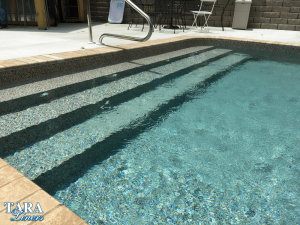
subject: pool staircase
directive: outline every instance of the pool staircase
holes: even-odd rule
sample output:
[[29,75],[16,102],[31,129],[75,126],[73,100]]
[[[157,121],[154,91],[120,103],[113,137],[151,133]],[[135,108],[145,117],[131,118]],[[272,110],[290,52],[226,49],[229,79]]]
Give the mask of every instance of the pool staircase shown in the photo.
[[249,59],[247,55],[234,53],[230,50],[204,46],[198,46],[121,63],[67,74],[31,82],[6,89],[0,90],[0,157],[53,196],[57,191],[68,188],[70,184],[75,182],[94,166],[109,158],[112,154],[117,154],[117,148],[113,151],[108,151],[105,146],[109,144],[114,144],[127,138],[124,132],[142,124],[158,111],[165,113],[177,104],[175,100],[193,90],[208,87],[214,78],[221,77],[228,71]]

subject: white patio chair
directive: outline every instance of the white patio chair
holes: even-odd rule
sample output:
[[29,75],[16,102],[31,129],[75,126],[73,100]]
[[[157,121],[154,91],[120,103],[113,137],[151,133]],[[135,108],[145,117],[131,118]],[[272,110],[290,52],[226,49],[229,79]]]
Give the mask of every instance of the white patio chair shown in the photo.
[[[217,0],[200,0],[201,4],[200,3],[200,7],[198,11],[190,11],[192,12],[194,17],[194,21],[192,25],[196,24],[196,28],[198,28],[197,24],[197,20],[198,16],[204,16],[204,21],[205,19],[203,26],[201,27],[201,31],[207,28],[207,32],[208,30],[208,23],[207,23],[210,16],[211,15],[214,8],[214,6]],[[206,11],[206,5],[202,3],[207,2],[211,3],[210,4],[209,7],[211,7],[211,9],[210,11]],[[203,9],[204,7],[204,11]]]

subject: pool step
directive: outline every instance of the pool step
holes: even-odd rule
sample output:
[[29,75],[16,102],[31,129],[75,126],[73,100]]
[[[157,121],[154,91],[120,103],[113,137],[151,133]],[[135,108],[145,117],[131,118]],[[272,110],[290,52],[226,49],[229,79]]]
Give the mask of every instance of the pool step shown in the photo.
[[[199,55],[205,51],[213,49],[213,46],[194,46],[196,47],[183,48],[180,50],[171,51],[166,53],[161,54],[157,54],[154,56],[147,57],[143,57],[139,59],[133,60],[128,60],[127,62],[119,63],[115,65],[103,66],[100,68],[90,68],[82,72],[71,72],[63,74],[65,75],[60,74],[58,76],[47,78],[46,80],[42,80],[29,83],[21,84],[16,87],[9,88],[0,90],[0,115],[6,114],[4,110],[5,106],[1,103],[8,102],[7,106],[11,106],[12,103],[7,101],[18,99],[22,101],[27,100],[23,97],[30,96],[37,94],[42,94],[46,92],[51,93],[51,91],[55,91],[55,97],[59,92],[58,88],[64,88],[66,89],[72,85],[89,81],[106,76],[125,71],[129,71],[130,69],[139,68],[150,66],[151,68],[155,68],[161,65],[157,63],[164,61],[168,65],[167,60],[170,60],[171,62],[175,61],[181,57],[189,54],[194,56],[197,51]],[[49,101],[53,100],[53,96],[48,95],[47,97]],[[91,87],[83,87],[83,90],[90,89]],[[36,101],[39,104],[44,103]],[[150,69],[147,67],[147,71]],[[34,102],[34,99],[30,100]],[[19,105],[22,102],[18,102]],[[27,102],[32,104],[30,101]]]
[[[1,124],[0,137],[4,137],[10,134],[39,124],[48,120],[56,118],[63,114],[71,112],[85,106],[95,104],[105,99],[123,92],[137,87],[180,70],[185,66],[186,67],[205,62],[230,52],[229,50],[221,49],[212,49],[214,50],[207,51],[198,55],[193,55],[187,58],[169,63],[167,58],[165,61],[168,65],[164,66],[160,66],[141,73],[136,74],[114,81],[74,94],[70,95],[51,101],[52,95],[56,95],[56,91],[36,94],[33,99],[26,100],[26,98],[22,98],[23,102],[33,102],[37,98],[41,99],[47,104],[41,104],[22,111],[7,114],[2,116],[0,123]],[[45,85],[46,80],[37,84],[30,90],[35,89],[39,90],[39,87]],[[112,74],[111,80],[118,78],[116,74]],[[13,101],[7,103],[7,108],[15,102]],[[16,107],[23,103],[22,102],[16,101]],[[21,89],[28,90],[28,86],[19,88]],[[208,47],[202,47],[197,50],[203,50]],[[23,118],[21,123],[17,118]],[[9,95],[9,91],[6,95]]]
[[[56,134],[50,138],[39,142],[11,156],[6,157],[5,160],[21,172],[31,179],[35,179],[43,173],[57,166],[75,156],[89,150],[89,148],[128,126],[133,122],[143,118],[150,112],[155,110],[172,99],[184,93],[210,77],[232,67],[236,64],[241,62],[247,58],[247,55],[236,54],[232,54],[212,62],[207,65],[202,67],[187,74],[165,83],[157,87],[153,90],[145,93],[129,101],[122,103],[114,109],[96,116],[93,118],[64,131]],[[195,63],[206,59],[209,55],[199,55],[188,58],[182,61],[183,65],[189,62]],[[217,49],[209,52],[210,55],[215,55],[218,51],[218,54],[227,52],[229,50],[223,50]],[[156,69],[156,73],[162,72]]]

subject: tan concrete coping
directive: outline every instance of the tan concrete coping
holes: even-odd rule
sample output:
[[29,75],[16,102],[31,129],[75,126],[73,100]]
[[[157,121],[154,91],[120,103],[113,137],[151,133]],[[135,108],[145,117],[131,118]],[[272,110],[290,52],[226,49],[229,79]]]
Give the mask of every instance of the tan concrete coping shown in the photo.
[[150,41],[144,42],[140,42],[131,44],[121,45],[110,47],[104,47],[92,49],[85,50],[85,49],[77,51],[60,53],[30,57],[13,59],[0,61],[0,72],[4,70],[9,70],[17,68],[39,65],[42,63],[53,63],[68,60],[77,59],[104,54],[107,54],[121,51],[125,51],[140,48],[150,47],[156,45],[164,44],[169,43],[186,40],[193,39],[197,39],[226,40],[244,42],[249,42],[266,44],[286,46],[300,47],[300,44],[288,43],[284,42],[272,41],[260,40],[240,38],[229,37],[209,36],[183,36],[177,37]]
[[[83,225],[87,223],[74,213],[51,196],[44,191],[38,186],[0,158],[0,224],[3,225],[39,224],[52,225]],[[10,218],[15,218],[11,213],[7,213],[7,206],[3,206],[5,202],[13,202],[15,206],[11,206],[13,210],[19,202],[23,208],[24,206],[24,202],[28,202],[32,203],[34,207],[39,203],[44,214],[26,214],[29,215],[43,215],[44,219],[41,221],[11,221]]]

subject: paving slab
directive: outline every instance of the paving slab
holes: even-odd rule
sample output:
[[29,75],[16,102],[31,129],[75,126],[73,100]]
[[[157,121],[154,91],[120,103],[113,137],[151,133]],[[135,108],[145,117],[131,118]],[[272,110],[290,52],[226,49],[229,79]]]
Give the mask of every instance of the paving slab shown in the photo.
[[[82,225],[87,223],[43,190],[38,186],[0,158],[0,224],[2,225],[19,224],[17,225],[34,224],[36,223],[41,224],[53,224],[57,225],[62,224],[67,224]],[[25,208],[24,203],[29,203],[34,207],[30,210],[34,210],[38,203],[42,209],[42,214],[36,212],[35,215],[42,215],[44,220],[40,221],[11,221],[11,219],[16,217],[11,213],[7,213],[8,209],[7,203],[10,202],[11,206],[11,210],[15,208],[19,202],[21,207]],[[18,219],[22,218],[22,214]],[[32,214],[28,213],[27,216]]]

